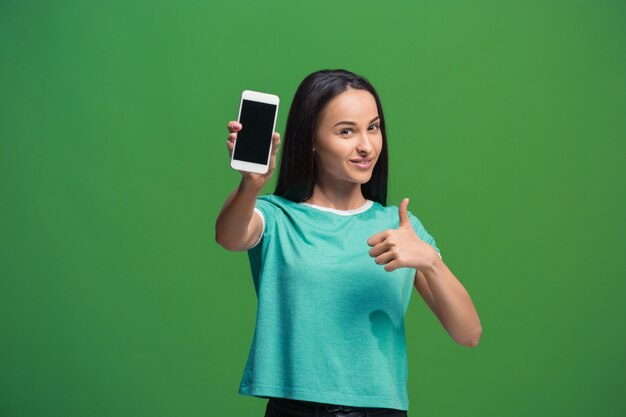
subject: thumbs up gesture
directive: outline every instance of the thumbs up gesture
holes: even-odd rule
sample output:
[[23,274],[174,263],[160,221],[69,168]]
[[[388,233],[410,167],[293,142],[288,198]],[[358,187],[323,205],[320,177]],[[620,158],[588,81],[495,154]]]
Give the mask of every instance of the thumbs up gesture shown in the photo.
[[385,265],[384,269],[389,272],[401,267],[415,268],[419,270],[430,267],[438,256],[435,249],[430,245],[418,237],[411,224],[408,214],[408,208],[409,198],[404,198],[399,207],[399,213],[400,223],[398,229],[389,229],[371,236],[366,243],[373,248],[369,251],[369,255],[374,258],[376,263],[380,265]]

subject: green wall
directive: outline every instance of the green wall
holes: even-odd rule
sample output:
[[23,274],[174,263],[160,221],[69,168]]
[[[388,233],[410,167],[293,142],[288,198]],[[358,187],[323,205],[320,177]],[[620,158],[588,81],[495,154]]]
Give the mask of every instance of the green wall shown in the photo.
[[[3,0],[0,9],[0,415],[13,417],[134,416],[262,416],[266,401],[237,394],[254,329],[256,300],[246,254],[223,251],[214,241],[214,222],[224,200],[240,181],[228,164],[226,122],[236,119],[241,90],[250,89],[278,94],[282,98],[277,130],[283,134],[287,113],[298,83],[311,72],[325,68],[345,68],[368,77],[380,94],[387,120],[390,152],[390,205],[410,196],[410,207],[436,239],[446,263],[472,296],[484,327],[480,345],[473,349],[456,344],[414,290],[406,321],[409,355],[410,416],[626,416],[626,342],[625,271],[626,7],[625,1],[362,1],[111,1],[107,2]],[[273,192],[273,180],[264,191]]]

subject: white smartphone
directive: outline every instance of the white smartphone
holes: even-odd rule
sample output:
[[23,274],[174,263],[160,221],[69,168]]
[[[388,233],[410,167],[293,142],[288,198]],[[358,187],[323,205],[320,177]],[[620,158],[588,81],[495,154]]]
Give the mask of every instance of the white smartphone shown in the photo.
[[264,174],[268,171],[272,145],[272,138],[274,131],[278,112],[279,96],[248,90],[243,90],[237,119],[242,125],[242,129],[237,134],[231,159],[231,167],[236,170]]

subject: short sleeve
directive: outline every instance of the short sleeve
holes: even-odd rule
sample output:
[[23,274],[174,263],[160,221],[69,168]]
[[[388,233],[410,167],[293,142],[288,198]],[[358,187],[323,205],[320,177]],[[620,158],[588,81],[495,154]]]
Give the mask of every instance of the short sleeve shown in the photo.
[[269,236],[272,234],[274,227],[277,209],[276,205],[271,202],[271,196],[269,195],[258,196],[256,201],[254,211],[261,217],[262,225],[262,231],[254,245],[249,249],[251,249],[257,246],[264,236]]
[[412,225],[418,237],[427,243],[434,247],[440,257],[442,257],[439,249],[436,244],[435,239],[430,235],[421,222],[416,216],[409,212],[409,218]]

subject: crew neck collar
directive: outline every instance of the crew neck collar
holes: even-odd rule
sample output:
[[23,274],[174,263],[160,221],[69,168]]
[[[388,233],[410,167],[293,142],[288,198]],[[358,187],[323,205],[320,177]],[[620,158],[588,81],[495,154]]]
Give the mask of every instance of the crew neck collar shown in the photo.
[[361,213],[366,211],[372,206],[374,202],[368,199],[362,206],[354,209],[348,210],[344,210],[327,207],[317,205],[309,203],[305,203],[301,202],[297,204],[299,204],[314,208],[323,211],[345,216],[353,215]]

